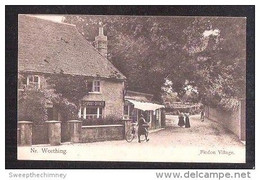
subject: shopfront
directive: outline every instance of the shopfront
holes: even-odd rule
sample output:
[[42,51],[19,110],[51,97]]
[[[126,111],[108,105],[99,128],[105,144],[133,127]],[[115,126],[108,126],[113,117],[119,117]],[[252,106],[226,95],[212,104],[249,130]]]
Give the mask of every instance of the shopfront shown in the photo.
[[130,99],[126,99],[125,101],[124,110],[124,119],[130,119],[134,122],[138,122],[137,121],[142,113],[143,114],[145,119],[149,124],[151,129],[161,128],[162,122],[162,108],[164,108],[164,106],[162,105],[150,102],[143,102]]
[[105,101],[82,101],[79,112],[79,118],[83,120],[94,119],[102,119],[104,116]]

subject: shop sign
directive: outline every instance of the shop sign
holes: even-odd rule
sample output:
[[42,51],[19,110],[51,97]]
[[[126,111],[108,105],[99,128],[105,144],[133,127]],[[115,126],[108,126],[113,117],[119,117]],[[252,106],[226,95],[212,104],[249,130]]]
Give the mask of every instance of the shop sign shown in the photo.
[[83,104],[83,106],[93,106],[104,107],[105,105],[105,101],[84,101]]

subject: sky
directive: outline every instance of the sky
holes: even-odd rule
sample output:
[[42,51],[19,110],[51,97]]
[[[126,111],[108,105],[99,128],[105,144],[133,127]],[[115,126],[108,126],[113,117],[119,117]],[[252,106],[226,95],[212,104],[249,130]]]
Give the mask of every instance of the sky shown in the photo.
[[50,20],[56,22],[60,22],[61,23],[64,17],[65,16],[59,15],[45,15],[41,14],[43,15],[33,15],[33,16],[43,19]]

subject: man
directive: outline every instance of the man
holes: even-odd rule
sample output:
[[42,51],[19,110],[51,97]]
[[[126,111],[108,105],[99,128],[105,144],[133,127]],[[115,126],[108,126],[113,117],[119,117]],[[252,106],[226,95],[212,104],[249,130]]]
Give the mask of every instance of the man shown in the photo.
[[149,125],[147,125],[149,124],[145,121],[144,116],[145,115],[141,114],[139,119],[138,120],[138,142],[141,143],[140,138],[141,135],[145,135],[145,138],[147,142],[149,141],[148,136],[148,129],[147,129]]

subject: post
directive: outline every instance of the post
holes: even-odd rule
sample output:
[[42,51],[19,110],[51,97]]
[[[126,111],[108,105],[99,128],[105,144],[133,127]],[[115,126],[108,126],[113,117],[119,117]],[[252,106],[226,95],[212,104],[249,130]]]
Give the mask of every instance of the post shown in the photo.
[[62,122],[53,120],[51,121],[46,121],[46,122],[48,125],[48,136],[50,145],[54,146],[56,145],[60,145],[61,143],[61,123]]
[[78,143],[81,142],[81,133],[82,125],[82,121],[76,120],[69,120],[68,123],[69,127],[70,141],[74,143]]
[[97,109],[97,118],[101,117],[100,116],[100,113],[99,115],[100,111],[99,106]]
[[86,105],[83,110],[83,118],[86,119]]
[[18,121],[18,128],[20,132],[20,137],[18,137],[18,140],[20,140],[20,145],[23,146],[28,146],[32,145],[32,122],[30,121]]
[[17,128],[17,145],[20,145],[20,128]]
[[80,106],[78,114],[78,118],[81,118],[81,108]]
[[166,120],[165,109],[162,109],[161,112],[161,127],[164,128],[166,127]]

